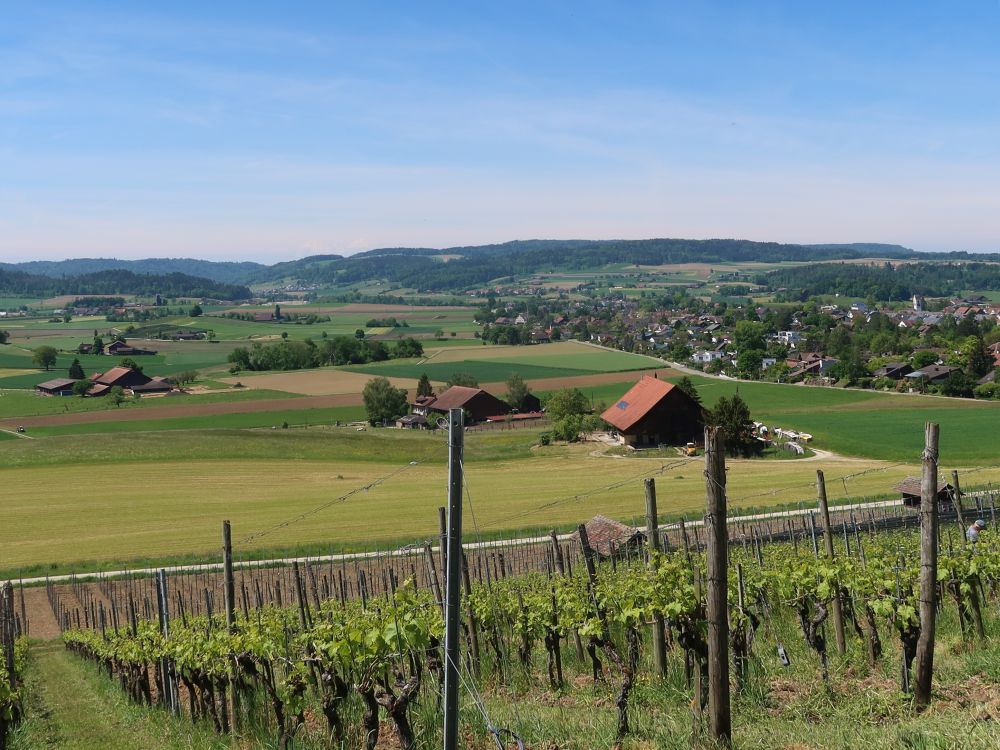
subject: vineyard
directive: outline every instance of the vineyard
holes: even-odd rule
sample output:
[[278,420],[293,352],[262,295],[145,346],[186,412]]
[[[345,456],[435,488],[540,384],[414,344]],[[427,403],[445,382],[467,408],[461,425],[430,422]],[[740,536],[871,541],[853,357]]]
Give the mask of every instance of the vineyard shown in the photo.
[[[990,653],[1000,575],[1000,538],[986,532],[977,544],[966,543],[964,528],[973,519],[995,520],[994,493],[956,490],[933,514],[887,503],[827,509],[824,476],[817,474],[818,509],[740,520],[725,518],[725,470],[717,454],[706,459],[707,512],[704,522],[658,527],[654,479],[646,479],[648,522],[644,539],[620,541],[590,534],[584,524],[575,533],[517,544],[469,544],[462,555],[460,659],[449,665],[445,643],[448,554],[442,518],[442,543],[337,561],[304,560],[286,568],[233,566],[229,527],[224,528],[225,573],[134,575],[46,587],[66,648],[115,682],[133,704],[205,726],[245,747],[429,748],[441,745],[444,684],[450,665],[461,678],[463,747],[687,747],[694,743],[752,746],[844,746],[883,733],[886,747],[984,746],[991,732],[982,722],[965,730],[970,745],[939,744],[919,726],[921,711],[944,697],[920,681],[960,675],[953,660]],[[851,704],[853,694],[872,694],[874,716],[891,719],[899,728],[841,727],[836,738],[815,745],[769,740],[755,724],[836,721],[838,706]],[[25,661],[23,589],[20,612],[8,585],[3,601],[6,664],[3,732],[16,723],[21,711],[19,680]],[[920,563],[931,530],[936,564],[931,600],[937,620],[926,627],[926,565]],[[926,670],[926,640],[938,631],[943,655]],[[983,705],[994,711],[1000,692],[995,688]],[[978,667],[996,685],[996,666]]]

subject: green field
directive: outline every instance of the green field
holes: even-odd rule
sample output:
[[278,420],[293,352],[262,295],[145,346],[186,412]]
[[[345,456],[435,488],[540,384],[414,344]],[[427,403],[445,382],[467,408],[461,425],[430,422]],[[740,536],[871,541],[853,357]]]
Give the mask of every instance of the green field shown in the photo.
[[55,397],[44,396],[28,390],[0,390],[0,419],[6,418],[106,411],[120,412],[137,409],[155,410],[160,407],[183,405],[192,406],[203,404],[292,398],[296,395],[282,391],[249,389],[245,390],[238,389],[185,396],[157,397],[146,397],[136,401],[130,399],[118,407],[112,405],[106,398]]
[[214,430],[264,428],[279,426],[286,422],[291,426],[330,425],[337,421],[346,422],[365,419],[365,412],[362,406],[345,406],[324,408],[294,409],[214,415],[161,418],[150,415],[150,419],[140,420],[96,422],[84,422],[61,425],[32,427],[30,431],[33,437],[65,435],[109,434],[185,430]]
[[510,362],[486,360],[463,360],[452,362],[442,362],[410,360],[405,362],[391,362],[374,363],[341,368],[346,370],[388,377],[419,378],[425,372],[432,381],[448,381],[455,372],[469,374],[481,383],[505,381],[511,374],[516,372],[526,379],[556,378],[581,375],[592,374],[593,370],[543,366],[514,361]]

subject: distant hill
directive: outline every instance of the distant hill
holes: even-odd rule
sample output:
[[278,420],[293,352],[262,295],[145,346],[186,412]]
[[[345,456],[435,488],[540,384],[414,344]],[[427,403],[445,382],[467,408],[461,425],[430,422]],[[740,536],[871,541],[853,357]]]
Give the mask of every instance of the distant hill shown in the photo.
[[[0,264],[0,271],[61,280],[64,289],[81,280],[101,287],[89,293],[126,293],[121,289],[105,289],[108,279],[94,278],[95,273],[130,272],[139,276],[151,274],[159,277],[180,274],[199,281],[186,282],[192,287],[205,288],[205,282],[241,287],[245,285],[264,287],[293,283],[333,286],[381,280],[422,290],[456,291],[488,285],[535,273],[691,263],[761,262],[802,261],[812,262],[877,258],[958,261],[998,260],[997,256],[963,252],[921,253],[900,245],[873,243],[822,244],[788,244],[731,239],[694,240],[662,238],[639,240],[519,240],[496,244],[442,248],[412,247],[379,248],[351,255],[324,254],[268,265],[249,262],[218,262],[184,258],[156,258],[141,260],[91,259]],[[45,282],[30,283],[36,288],[60,286]],[[434,256],[450,256],[447,264]],[[235,296],[214,293],[206,296]],[[15,283],[8,278],[7,287]],[[130,283],[143,283],[133,278]]]
[[251,292],[246,286],[222,283],[213,280],[180,273],[154,274],[138,274],[128,270],[112,269],[79,275],[56,278],[0,267],[0,293],[18,296],[44,297],[63,295],[150,295],[161,294],[167,297],[189,297],[240,300],[251,297]]
[[138,260],[128,260],[108,258],[86,258],[57,261],[33,261],[15,264],[0,263],[0,268],[56,278],[82,275],[111,270],[127,270],[137,274],[165,274],[178,273],[228,284],[242,284],[257,270],[268,268],[262,264],[251,262],[220,262],[186,258],[154,258]]
[[[458,290],[487,285],[495,281],[537,272],[593,269],[613,265],[658,265],[693,262],[761,261],[774,262],[789,260],[819,261],[867,257],[867,252],[849,247],[819,247],[725,239],[705,240],[649,239],[645,240],[525,240],[492,245],[451,247],[441,249],[397,247],[376,249],[345,258],[334,256],[318,256],[276,265],[253,273],[252,283],[280,282],[287,280],[326,285],[347,284],[380,279],[424,290]],[[902,247],[898,252],[880,249],[881,257],[909,257],[913,252]],[[430,257],[437,255],[457,256],[446,264]]]
[[828,244],[811,244],[807,247],[826,250],[836,250],[845,249],[859,252],[871,257],[901,257],[907,254],[913,254],[918,251],[900,245],[879,243],[860,243]]

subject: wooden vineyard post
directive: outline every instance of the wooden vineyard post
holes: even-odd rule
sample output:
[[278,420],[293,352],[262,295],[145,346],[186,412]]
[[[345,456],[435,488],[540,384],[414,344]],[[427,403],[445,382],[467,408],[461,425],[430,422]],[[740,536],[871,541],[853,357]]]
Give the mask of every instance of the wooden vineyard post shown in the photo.
[[[236,629],[236,617],[235,586],[233,568],[231,532],[231,523],[226,519],[223,523],[223,556],[224,578],[224,596],[225,618],[227,631],[232,634]],[[231,725],[234,729],[238,729],[240,713],[240,700],[236,682],[232,673],[228,676],[231,696],[232,718]],[[129,614],[134,615],[134,611]]]
[[952,470],[952,497],[956,512],[956,519],[959,526],[961,539],[963,546],[966,544],[966,528],[962,505],[962,495],[959,480],[959,474],[957,470]]
[[705,447],[706,507],[705,523],[707,539],[707,621],[708,625],[709,729],[712,739],[726,747],[731,746],[730,682],[729,671],[728,576],[728,537],[724,434],[719,427],[705,427]]
[[[556,570],[560,576],[566,576],[567,572],[563,557],[562,551],[559,544],[557,535],[554,529],[550,531],[550,537]],[[575,647],[578,659],[582,661],[584,658],[584,648],[578,630],[574,628],[573,633]]]
[[[644,483],[645,491],[647,526],[647,538],[649,549],[649,564],[651,568],[655,568],[655,556],[661,549],[658,527],[657,506],[655,480],[651,478],[647,478]],[[666,677],[667,671],[665,632],[665,625],[662,613],[656,612],[653,616],[653,656],[656,673],[660,677]]]
[[933,668],[937,590],[938,473],[937,469],[939,434],[939,424],[928,422],[925,426],[925,446],[922,463],[920,526],[920,579],[919,608],[920,632],[915,655],[917,669],[914,694],[915,704],[919,711],[930,704]]
[[[464,438],[464,412],[456,408],[449,411],[449,451],[448,468],[449,474],[447,528],[447,568],[445,572],[445,584],[446,592],[445,613],[444,716],[443,750],[457,750],[459,743],[459,690],[461,650],[461,610],[463,557],[462,538],[463,462]],[[433,567],[433,556],[429,558]]]
[[477,678],[480,674],[480,660],[481,662],[479,639],[478,624],[473,605],[471,594],[471,583],[468,560],[463,550],[462,555],[462,572],[465,595],[466,599],[469,636],[470,658],[473,664],[473,671]]
[[[817,492],[819,505],[824,527],[824,542],[826,557],[832,562],[835,556],[833,542],[833,537],[824,474],[822,470],[817,470]],[[838,653],[842,655],[846,653],[846,642],[840,586],[839,579],[832,605],[832,611],[835,639]]]

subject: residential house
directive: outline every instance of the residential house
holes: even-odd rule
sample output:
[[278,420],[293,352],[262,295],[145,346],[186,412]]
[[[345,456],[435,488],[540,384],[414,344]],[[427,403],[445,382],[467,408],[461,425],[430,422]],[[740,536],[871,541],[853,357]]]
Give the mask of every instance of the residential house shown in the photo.
[[942,365],[932,364],[906,374],[902,376],[915,382],[922,379],[929,383],[933,383],[942,381],[946,379],[953,373],[959,371],[958,368]]
[[97,374],[91,378],[93,385],[87,394],[91,396],[104,396],[115,386],[130,390],[135,393],[165,393],[173,390],[173,385],[162,378],[151,378],[138,370],[120,366],[112,368],[104,373]]
[[723,359],[725,355],[723,351],[711,350],[698,350],[692,355],[691,359],[696,362],[703,364],[706,364]]
[[903,362],[888,363],[874,371],[873,375],[877,378],[889,378],[895,380],[899,380],[903,377],[912,372],[913,368],[907,363]]

